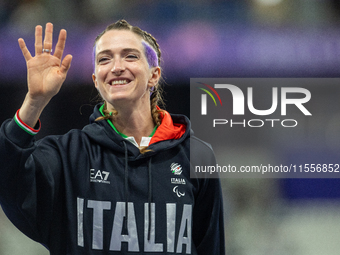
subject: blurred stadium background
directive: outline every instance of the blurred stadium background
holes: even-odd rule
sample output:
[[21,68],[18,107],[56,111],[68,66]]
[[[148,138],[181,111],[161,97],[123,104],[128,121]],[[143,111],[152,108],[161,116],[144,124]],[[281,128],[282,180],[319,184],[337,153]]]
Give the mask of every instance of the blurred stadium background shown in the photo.
[[[24,38],[30,50],[34,52],[34,28],[37,24],[54,23],[55,35],[62,27],[69,31],[65,53],[73,54],[73,62],[67,79],[61,91],[51,102],[41,117],[43,128],[37,138],[50,134],[62,134],[73,128],[83,128],[96,102],[96,91],[93,87],[91,76],[93,67],[91,57],[94,38],[109,24],[121,18],[153,34],[158,40],[162,49],[166,104],[169,112],[189,115],[189,90],[190,78],[209,77],[340,77],[340,1],[336,0],[174,0],[161,1],[153,0],[136,1],[125,0],[0,0],[0,100],[1,104],[0,121],[12,117],[23,101],[26,91],[26,71],[25,62],[17,43],[17,38]],[[331,255],[339,254],[340,246],[338,239],[340,232],[340,182],[336,179],[295,179],[289,180],[267,179],[222,179],[225,204],[226,248],[228,255]],[[322,92],[324,97],[331,98],[330,103],[335,112],[329,112],[320,119],[313,118],[314,128],[305,136],[313,140],[313,151],[305,147],[299,152],[304,159],[316,155],[332,155],[329,160],[338,161],[340,121],[337,97],[340,87]],[[37,255],[48,254],[45,248],[29,240],[13,227],[1,210],[0,215],[0,255],[33,254]],[[240,144],[253,144],[251,146],[226,152],[228,156],[243,162],[266,160],[270,155],[256,137],[238,137]],[[315,110],[321,112],[331,105],[315,105]],[[316,149],[318,143],[323,145]],[[266,140],[263,133],[261,139]]]

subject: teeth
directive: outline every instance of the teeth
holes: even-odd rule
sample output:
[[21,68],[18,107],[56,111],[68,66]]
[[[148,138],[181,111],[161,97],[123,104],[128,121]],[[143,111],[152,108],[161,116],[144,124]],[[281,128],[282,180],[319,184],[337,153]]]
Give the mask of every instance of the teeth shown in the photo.
[[117,85],[126,84],[128,83],[127,80],[115,80],[114,81],[113,80],[111,84],[113,85]]

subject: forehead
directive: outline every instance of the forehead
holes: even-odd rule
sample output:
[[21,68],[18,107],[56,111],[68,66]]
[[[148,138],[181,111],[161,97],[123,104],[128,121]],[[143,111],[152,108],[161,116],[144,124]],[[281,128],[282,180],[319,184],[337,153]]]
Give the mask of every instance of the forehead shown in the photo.
[[141,51],[143,50],[142,39],[141,37],[134,33],[128,30],[110,30],[103,34],[96,44],[96,53],[100,52],[101,51],[111,49],[111,50],[129,48],[133,48],[137,49]]

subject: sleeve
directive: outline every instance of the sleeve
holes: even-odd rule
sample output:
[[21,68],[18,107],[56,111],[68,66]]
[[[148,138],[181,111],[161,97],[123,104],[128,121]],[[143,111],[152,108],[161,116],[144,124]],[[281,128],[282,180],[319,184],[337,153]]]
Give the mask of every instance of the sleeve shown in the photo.
[[[224,223],[223,200],[220,180],[217,175],[212,175],[208,174],[203,179],[201,175],[198,179],[199,189],[195,202],[193,213],[193,240],[199,255],[204,255],[208,254],[221,255],[225,255],[225,244]],[[194,144],[191,145],[192,150],[191,155],[193,165],[216,165],[216,161],[215,156],[211,147],[209,144],[205,143],[198,139],[193,139],[190,141]]]
[[16,227],[26,235],[34,240],[43,244],[47,244],[49,236],[49,229],[52,222],[52,217],[56,199],[58,192],[60,173],[56,170],[61,168],[60,158],[56,150],[52,145],[38,147],[35,142],[33,129],[27,130],[19,123],[17,118],[5,121],[2,125],[0,131],[0,203],[4,212]]
[[193,239],[196,246],[197,252],[200,255],[212,254],[217,255],[224,255],[225,253],[224,219],[223,218],[223,202],[220,181],[219,179],[205,179],[203,184],[198,197],[196,201],[193,213]]

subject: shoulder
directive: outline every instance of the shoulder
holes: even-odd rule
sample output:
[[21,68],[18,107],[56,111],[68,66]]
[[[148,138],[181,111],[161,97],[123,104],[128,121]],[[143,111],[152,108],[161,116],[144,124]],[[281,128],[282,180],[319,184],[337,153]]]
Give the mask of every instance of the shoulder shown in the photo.
[[213,152],[212,146],[208,143],[200,139],[194,135],[191,135],[190,138],[190,144],[192,147],[192,149],[196,149],[196,148],[200,150],[209,151]]
[[42,146],[63,147],[70,147],[79,146],[85,142],[88,138],[85,132],[79,129],[73,129],[71,130],[65,134],[61,135],[49,135],[41,139],[36,142],[37,145]]
[[214,152],[212,146],[208,143],[204,141],[193,135],[191,135],[190,138],[190,154],[191,162],[195,165],[200,165],[215,164],[216,161]]
[[211,144],[208,143],[202,140],[194,135],[193,136],[193,132],[191,132],[190,139],[190,147],[193,152],[198,153],[213,153],[213,149],[211,145]]

